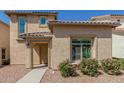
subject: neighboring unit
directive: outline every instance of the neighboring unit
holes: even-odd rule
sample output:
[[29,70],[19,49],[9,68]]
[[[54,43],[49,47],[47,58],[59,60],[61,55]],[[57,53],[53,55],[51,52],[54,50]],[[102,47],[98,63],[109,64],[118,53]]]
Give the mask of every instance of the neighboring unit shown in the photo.
[[48,64],[48,67],[53,69],[57,69],[59,64],[64,60],[68,58],[69,59],[74,63],[78,63],[79,62],[84,58],[95,58],[99,60],[105,59],[108,58],[112,58],[112,29],[120,25],[118,22],[111,22],[103,21],[105,22],[99,21],[101,22],[93,21],[64,21],[57,20],[57,13],[53,12],[24,12],[10,11],[6,11],[6,13],[10,18],[11,19],[10,26],[10,52],[11,64],[25,64],[27,69],[28,68],[32,68],[34,64]]
[[106,15],[94,17],[91,19],[94,21],[108,21],[119,22],[121,25],[112,30],[112,56],[118,58],[124,58],[124,51],[123,53],[124,49],[124,15],[115,15],[111,14],[113,15]]
[[8,60],[9,60],[10,56],[10,40],[9,36],[10,38],[9,26],[10,25],[6,24],[0,20],[0,65],[4,63],[2,62],[4,62]]

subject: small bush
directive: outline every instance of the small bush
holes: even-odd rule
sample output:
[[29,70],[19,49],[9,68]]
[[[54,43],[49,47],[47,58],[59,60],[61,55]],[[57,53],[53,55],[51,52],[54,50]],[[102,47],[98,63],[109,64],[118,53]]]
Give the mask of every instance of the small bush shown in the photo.
[[124,59],[122,58],[121,58],[117,60],[119,61],[117,62],[120,62],[121,68],[123,71],[124,69]]
[[101,66],[104,72],[110,75],[119,75],[120,73],[120,62],[116,61],[118,60],[109,59],[105,59],[107,60],[102,60],[101,62]]
[[95,77],[99,75],[98,67],[99,69],[98,61],[94,59],[83,59],[80,64],[80,69],[83,74]]
[[71,62],[67,59],[68,60],[64,60],[59,66],[59,69],[61,73],[62,76],[64,77],[75,76],[76,74],[76,70],[74,66],[70,64]]

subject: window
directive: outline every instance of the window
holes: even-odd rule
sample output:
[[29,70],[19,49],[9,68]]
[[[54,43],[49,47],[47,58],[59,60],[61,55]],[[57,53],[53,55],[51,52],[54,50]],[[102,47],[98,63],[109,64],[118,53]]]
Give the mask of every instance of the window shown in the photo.
[[4,49],[2,49],[2,59],[5,59],[6,57],[6,50]]
[[40,24],[43,25],[47,24],[46,23],[46,18],[42,16],[40,20]]
[[91,56],[91,40],[87,39],[72,39],[72,59],[73,61],[80,60],[83,58],[90,58]]
[[24,33],[25,31],[25,21],[24,17],[21,17],[19,21],[19,31],[20,33]]

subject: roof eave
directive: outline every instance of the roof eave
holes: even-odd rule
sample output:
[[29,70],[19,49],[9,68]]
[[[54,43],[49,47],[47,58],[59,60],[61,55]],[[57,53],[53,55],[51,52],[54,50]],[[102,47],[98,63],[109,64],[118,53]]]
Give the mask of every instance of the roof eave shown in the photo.
[[110,23],[112,24],[106,23],[100,23],[102,24],[96,23],[60,23],[52,22],[48,22],[48,25],[95,25],[108,26],[120,26],[120,23]]
[[53,26],[60,25],[78,25],[91,26],[106,26],[113,27],[113,28],[121,25],[120,24],[120,23],[107,24],[95,24],[91,23],[93,24],[87,23],[89,24],[81,23],[62,23],[52,22],[48,22],[48,25],[51,30],[52,30]]

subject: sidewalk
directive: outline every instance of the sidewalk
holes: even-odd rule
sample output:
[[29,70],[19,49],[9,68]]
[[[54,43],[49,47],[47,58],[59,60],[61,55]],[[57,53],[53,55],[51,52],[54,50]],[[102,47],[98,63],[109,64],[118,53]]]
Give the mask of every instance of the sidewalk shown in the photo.
[[41,80],[47,69],[47,67],[38,67],[40,68],[36,68],[31,71],[22,78],[15,83],[40,83]]

